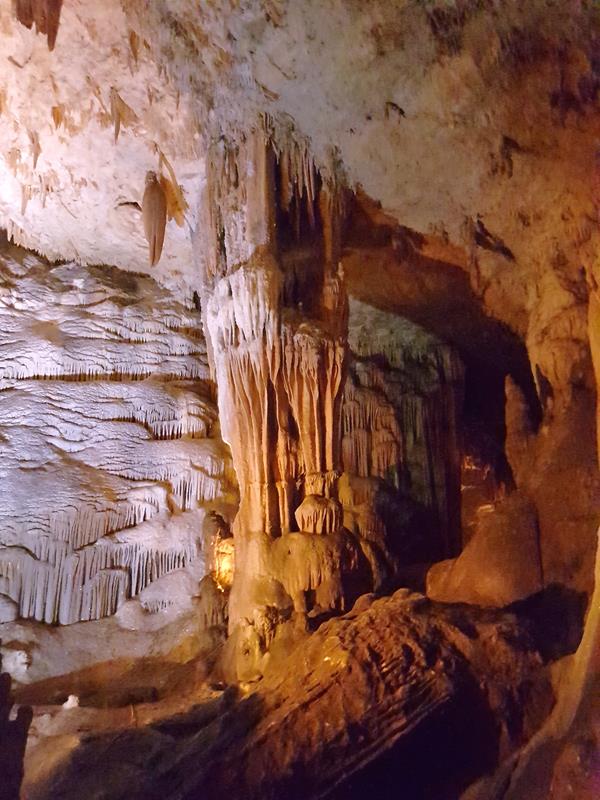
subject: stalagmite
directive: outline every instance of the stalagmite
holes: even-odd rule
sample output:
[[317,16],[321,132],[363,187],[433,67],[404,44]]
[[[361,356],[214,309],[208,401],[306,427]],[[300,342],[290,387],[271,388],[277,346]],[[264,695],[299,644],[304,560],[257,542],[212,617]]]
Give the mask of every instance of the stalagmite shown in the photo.
[[[272,544],[271,558],[273,575],[279,580],[292,600],[294,611],[304,613],[308,611],[319,612],[331,610],[344,610],[347,603],[344,593],[344,584],[360,567],[360,551],[353,539],[345,533],[338,532],[324,536],[306,533],[293,532],[283,535]],[[308,593],[314,593],[314,600],[307,600]]]

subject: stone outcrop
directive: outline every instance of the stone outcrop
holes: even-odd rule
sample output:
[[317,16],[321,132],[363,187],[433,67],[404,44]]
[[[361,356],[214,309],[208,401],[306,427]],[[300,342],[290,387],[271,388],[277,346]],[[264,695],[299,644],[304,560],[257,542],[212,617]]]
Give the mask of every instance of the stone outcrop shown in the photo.
[[475,530],[472,537],[458,558],[437,563],[430,568],[427,575],[427,595],[434,600],[471,603],[483,606],[501,607],[534,594],[542,589],[544,584],[540,544],[540,534],[535,508],[515,493],[495,504],[483,508],[479,512]]
[[537,431],[533,429],[521,392],[508,382],[506,389],[506,450],[519,494],[534,504],[538,519],[540,551],[545,584],[560,583],[590,593],[594,584],[594,554],[600,510],[600,477],[593,429],[596,403],[593,393],[582,386],[569,388],[570,398],[566,404],[561,402],[545,414],[542,424]]

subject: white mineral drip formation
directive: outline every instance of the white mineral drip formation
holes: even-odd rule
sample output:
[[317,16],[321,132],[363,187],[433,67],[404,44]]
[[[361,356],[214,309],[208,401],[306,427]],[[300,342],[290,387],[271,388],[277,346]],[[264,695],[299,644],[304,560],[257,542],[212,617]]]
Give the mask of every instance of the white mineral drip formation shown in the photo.
[[300,531],[318,534],[329,534],[337,532],[341,529],[343,521],[341,504],[336,500],[315,495],[307,495],[294,514]]
[[93,268],[70,264],[53,267],[15,250],[0,255],[0,479],[4,487],[0,499],[0,597],[13,604],[20,616],[65,624],[113,614],[126,598],[138,594],[163,575],[185,566],[198,556],[198,540],[203,514],[201,505],[225,496],[231,471],[226,448],[211,435],[218,416],[206,381],[209,373],[198,311],[189,310],[147,277],[127,275],[111,268]]

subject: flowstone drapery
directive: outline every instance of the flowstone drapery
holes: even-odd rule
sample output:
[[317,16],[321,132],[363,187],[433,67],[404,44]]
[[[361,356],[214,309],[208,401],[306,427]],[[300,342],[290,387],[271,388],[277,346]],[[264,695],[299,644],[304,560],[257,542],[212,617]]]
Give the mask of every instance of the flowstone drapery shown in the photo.
[[205,343],[200,330],[200,316],[147,277],[129,275],[117,269],[87,267],[71,263],[53,266],[16,249],[0,253],[0,478],[3,488],[0,498],[0,621],[20,616],[50,623],[67,624],[114,614],[124,601],[167,573],[186,567],[200,555],[204,504],[224,500],[231,489],[229,455],[218,438],[217,415],[211,393]]

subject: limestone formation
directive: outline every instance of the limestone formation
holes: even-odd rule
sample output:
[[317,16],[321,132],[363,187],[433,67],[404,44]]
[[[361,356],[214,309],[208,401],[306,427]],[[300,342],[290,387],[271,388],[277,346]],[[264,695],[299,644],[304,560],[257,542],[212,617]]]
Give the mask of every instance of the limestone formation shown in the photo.
[[205,349],[201,334],[192,332],[196,315],[147,278],[129,278],[115,270],[87,269],[70,263],[53,267],[16,251],[0,255],[2,339],[0,349],[2,482],[8,488],[0,503],[0,582],[4,617],[22,616],[50,622],[71,623],[114,613],[127,597],[138,594],[153,581],[199,557],[201,504],[226,497],[230,470],[227,453],[214,433],[216,411],[210,397]]
[[[415,559],[432,560],[454,555],[460,549],[460,454],[462,447],[459,430],[464,390],[462,362],[455,351],[419,327],[352,298],[350,305],[349,340],[352,356],[344,394],[342,456],[344,471],[360,478],[361,493],[365,491],[369,478],[373,481],[369,497],[347,498],[345,506],[363,536],[377,538],[393,551],[395,546],[403,564]],[[394,541],[402,536],[399,509],[412,501],[423,509],[420,522],[430,529],[418,553],[413,551],[414,543]],[[357,482],[350,479],[349,490]]]
[[597,615],[591,608],[580,645],[582,612],[592,596],[600,505],[600,326],[598,101],[600,97],[600,9],[586,0],[371,0],[367,3],[308,0],[102,0],[8,0],[0,5],[0,643],[18,697],[36,704],[26,761],[26,797],[302,797],[459,797],[469,800],[566,800],[570,785],[584,795],[598,733],[587,703],[594,681]]
[[[357,548],[352,542],[342,545],[342,510],[337,498],[337,479],[340,473],[341,403],[345,373],[347,315],[343,279],[334,260],[342,210],[335,186],[328,187],[317,174],[306,150],[282,140],[262,122],[238,149],[216,146],[213,150],[204,217],[213,225],[202,241],[210,246],[202,253],[207,326],[219,393],[219,407],[222,436],[230,445],[240,488],[240,508],[235,525],[236,566],[229,609],[231,630],[257,609],[289,605],[299,612],[307,612],[305,594],[315,592],[315,604],[324,610],[345,606],[339,551]],[[301,286],[288,265],[300,244],[300,225],[314,230],[315,248],[310,254],[315,284]],[[237,250],[240,240],[232,237],[240,226],[246,231],[244,253]],[[278,551],[288,548],[290,559],[283,561]],[[281,216],[277,237],[274,227],[276,216]]]
[[540,548],[540,532],[535,511],[527,501],[515,494],[494,505],[480,509],[475,530],[472,537],[458,558],[440,562],[431,567],[427,575],[427,595],[433,599],[448,602],[464,602],[484,606],[501,607],[541,591],[545,583]]

